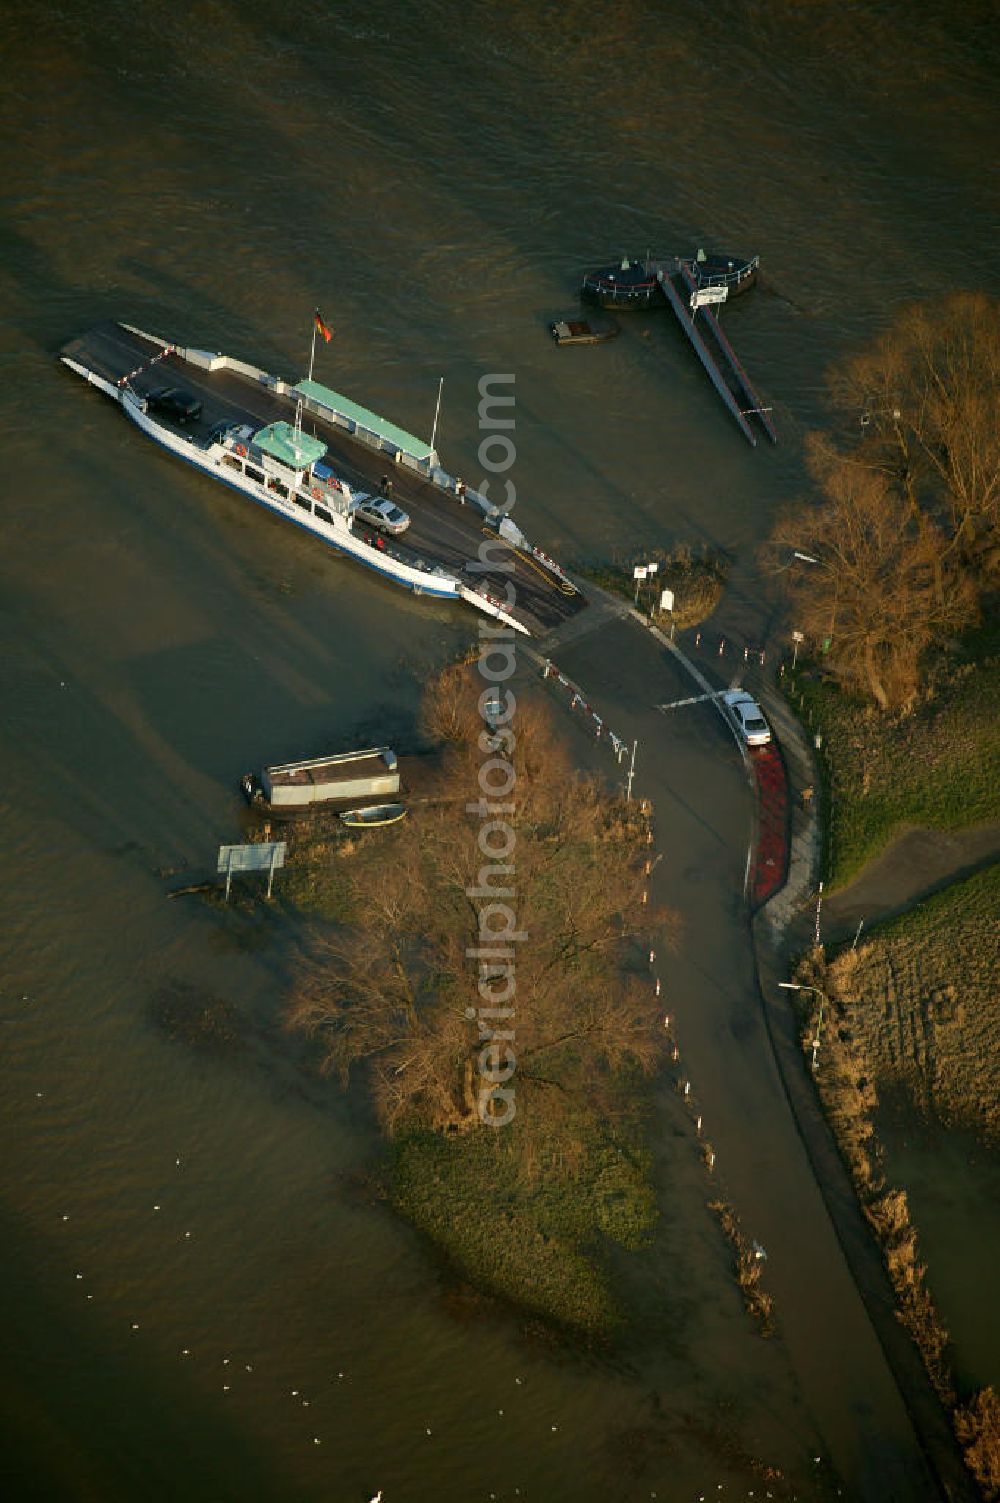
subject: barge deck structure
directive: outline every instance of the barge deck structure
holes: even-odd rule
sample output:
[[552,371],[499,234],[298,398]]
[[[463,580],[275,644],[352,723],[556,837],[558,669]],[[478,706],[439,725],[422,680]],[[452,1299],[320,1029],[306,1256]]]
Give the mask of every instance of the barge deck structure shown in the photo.
[[[316,382],[288,383],[238,359],[171,344],[132,326],[110,320],[67,344],[59,354],[64,364],[118,402],[140,430],[165,448],[394,583],[437,598],[464,601],[525,635],[542,635],[584,608],[586,601],[558,564],[532,545],[513,521],[497,512],[486,499],[443,471],[431,446]],[[384,489],[391,478],[393,498],[411,517],[403,538],[383,536],[356,517],[358,501]],[[192,395],[195,405],[187,419],[166,415],[146,398],[173,382]],[[485,558],[479,550],[488,536],[494,541]]]
[[278,818],[293,816],[333,803],[354,804],[361,800],[371,801],[397,795],[402,784],[396,752],[386,747],[335,754],[265,767],[259,779],[248,773],[242,778],[242,787],[249,805]]
[[699,288],[725,288],[729,298],[739,295],[755,284],[759,269],[759,256],[748,259],[706,254],[702,248],[692,257],[625,256],[617,263],[584,274],[580,290],[581,299],[608,309],[641,310],[659,305],[659,271],[677,275],[683,266],[688,267]]
[[747,260],[707,254],[700,249],[694,257],[623,257],[620,263],[585,274],[581,287],[581,299],[607,308],[649,310],[665,303],[671,308],[716,390],[750,444],[756,447],[757,433],[749,419],[755,419],[771,442],[778,440],[768,409],[763,405],[712,309],[752,288],[759,274],[759,256]]

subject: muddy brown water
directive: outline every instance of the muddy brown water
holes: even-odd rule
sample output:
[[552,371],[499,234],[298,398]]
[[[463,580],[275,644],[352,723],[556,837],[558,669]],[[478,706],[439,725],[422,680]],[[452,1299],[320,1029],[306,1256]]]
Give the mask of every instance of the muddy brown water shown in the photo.
[[918,1116],[901,1101],[890,1100],[879,1113],[877,1128],[885,1151],[885,1171],[889,1183],[906,1186],[912,1219],[919,1235],[921,1256],[928,1266],[928,1286],[943,1315],[953,1344],[953,1354],[959,1381],[968,1390],[1000,1383],[1000,1304],[996,1290],[997,1249],[1000,1245],[1000,1167],[995,1149],[989,1150],[971,1133],[943,1128],[933,1120]]
[[[2,985],[5,1261],[3,1381],[7,1494],[27,1499],[369,1498],[672,1498],[762,1490],[746,1458],[764,1455],[814,1497],[835,1450],[847,1495],[883,1496],[861,1459],[871,1418],[844,1408],[853,1370],[869,1371],[864,1337],[823,1370],[783,1335],[761,1344],[730,1285],[690,1132],[667,1094],[657,1161],[664,1217],[654,1255],[632,1270],[651,1330],[605,1357],[526,1343],[513,1319],[457,1322],[438,1266],[405,1228],[343,1190],[378,1150],[361,1098],[315,1082],[277,1026],[290,937],[277,916],[163,901],[168,872],[199,877],[240,829],[239,775],[266,762],[406,733],[425,671],[470,638],[472,619],[383,588],[147,445],[112,407],[53,361],[65,340],[109,315],[293,375],[305,367],[313,306],[337,329],[315,374],[417,432],[430,430],[439,376],[446,377],[438,444],[453,469],[476,481],[477,381],[486,370],[516,373],[519,518],[543,548],[571,559],[692,537],[735,554],[734,610],[763,629],[768,615],[748,560],[773,508],[801,484],[800,433],[818,418],[822,366],[908,296],[934,296],[949,277],[995,289],[996,196],[981,155],[996,134],[995,43],[987,6],[953,28],[948,7],[716,6],[593,8],[312,6],[283,17],[261,3],[77,7],[45,1],[0,15],[5,250],[0,278],[0,350],[4,371],[2,767],[7,904]],[[607,348],[556,350],[545,322],[572,309],[579,270],[623,249],[692,249],[700,243],[762,253],[766,285],[724,314],[730,338],[773,405],[781,446],[750,452],[664,316],[639,317]],[[168,989],[228,1000],[244,1021],[229,1053],[184,1047],[156,1025]],[[739,841],[719,840],[715,895],[739,874]],[[713,970],[711,918],[699,937],[683,966]],[[702,870],[677,836],[691,900]],[[813,1286],[784,1269],[793,1306]],[[725,797],[734,829],[744,804],[736,784]]]

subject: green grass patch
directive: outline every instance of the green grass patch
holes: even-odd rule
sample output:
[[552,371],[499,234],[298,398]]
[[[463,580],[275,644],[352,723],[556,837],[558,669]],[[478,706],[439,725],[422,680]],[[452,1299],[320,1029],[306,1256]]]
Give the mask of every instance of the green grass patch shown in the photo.
[[1000,626],[995,624],[966,637],[960,655],[932,674],[928,695],[911,715],[888,717],[818,676],[817,665],[803,664],[793,683],[786,679],[786,694],[812,736],[818,731],[823,739],[826,881],[831,888],[845,885],[907,825],[950,830],[1000,819],[1000,741],[995,708],[1000,699]]
[[[609,592],[636,601],[636,583],[633,572],[635,564],[658,564],[656,573],[639,582],[638,608],[650,614],[659,623],[685,629],[700,623],[715,611],[724,587],[727,567],[723,557],[706,550],[698,551],[682,544],[669,550],[655,547],[633,555],[616,555],[611,562],[579,564],[578,573]],[[661,592],[666,587],[675,593],[673,613],[661,612],[658,607]]]
[[605,1335],[623,1318],[610,1288],[602,1242],[636,1249],[648,1243],[657,1212],[649,1177],[649,1158],[632,1129],[614,1133],[590,1118],[577,1123],[570,1152],[565,1134],[549,1136],[534,1123],[530,1130],[517,1118],[509,1127],[490,1132],[474,1131],[456,1137],[421,1131],[401,1138],[394,1145],[390,1194],[397,1209],[438,1245],[450,1262],[478,1287],[560,1325],[595,1335]]
[[995,978],[999,957],[996,941],[997,917],[1000,912],[1000,862],[990,866],[929,896],[910,910],[878,925],[868,936],[873,944],[902,944],[911,956],[935,961],[943,972],[970,977],[986,961],[989,976]]
[[301,913],[342,923],[350,922],[357,910],[357,889],[351,856],[353,848],[349,840],[317,818],[292,828],[288,836],[289,849],[281,882],[281,900]]

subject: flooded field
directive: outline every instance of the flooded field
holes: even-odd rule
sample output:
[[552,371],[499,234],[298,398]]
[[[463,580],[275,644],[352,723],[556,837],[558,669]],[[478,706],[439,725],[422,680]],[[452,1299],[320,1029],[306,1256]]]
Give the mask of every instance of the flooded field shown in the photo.
[[[997,201],[981,153],[996,133],[995,40],[986,6],[955,28],[949,7],[717,6],[588,8],[316,5],[281,18],[260,0],[84,7],[46,1],[0,17],[7,82],[0,104],[5,250],[0,276],[0,358],[5,376],[2,601],[6,693],[0,735],[8,905],[2,973],[5,1276],[2,1286],[6,1493],[18,1499],[347,1499],[635,1498],[761,1495],[762,1466],[781,1467],[804,1499],[837,1484],[825,1458],[842,1455],[844,1496],[883,1497],[868,1414],[850,1411],[854,1355],[827,1378],[807,1342],[761,1341],[743,1313],[690,1134],[667,1100],[656,1148],[662,1229],[637,1278],[648,1334],[600,1354],[539,1339],[503,1310],[476,1313],[413,1233],[355,1188],[381,1151],[362,1097],[316,1079],[279,1025],[293,930],[278,913],[165,901],[169,883],[211,874],[218,844],[241,837],[240,775],[270,762],[409,735],[421,681],[474,635],[474,619],[383,587],[157,450],[54,359],[64,342],[107,316],[295,376],[306,366],[314,306],[337,331],[315,375],[417,433],[429,432],[444,375],[438,445],[450,469],[476,479],[478,379],[489,370],[516,373],[518,521],[543,548],[565,560],[607,557],[613,549],[707,541],[733,555],[734,606],[767,627],[752,551],[775,508],[802,484],[800,435],[819,418],[823,366],[904,298],[934,295],[961,245],[961,283],[996,290]],[[555,349],[546,322],[574,310],[580,272],[625,250],[692,250],[700,244],[762,254],[763,285],[726,313],[727,332],[772,405],[780,446],[750,451],[665,315],[640,316],[607,348]],[[669,811],[691,940],[675,984],[716,988],[734,1017],[726,1048],[739,1051],[744,961],[715,965],[712,915],[697,900],[706,857],[713,901],[741,879],[743,788],[727,766],[720,800],[699,789],[700,759],[723,749],[702,726],[677,729],[658,777],[677,769],[694,791]],[[222,1005],[225,1047],[194,1047],[163,1022]],[[793,1227],[775,1279],[799,1313],[812,1293]],[[738,1125],[747,1100],[717,1104],[742,1173],[772,1183]],[[802,1213],[804,1239],[826,1227],[818,1198]],[[711,1032],[702,1024],[693,1035],[710,1079]],[[976,1374],[991,1362],[985,1341],[962,1358]],[[622,685],[626,719],[641,691]]]

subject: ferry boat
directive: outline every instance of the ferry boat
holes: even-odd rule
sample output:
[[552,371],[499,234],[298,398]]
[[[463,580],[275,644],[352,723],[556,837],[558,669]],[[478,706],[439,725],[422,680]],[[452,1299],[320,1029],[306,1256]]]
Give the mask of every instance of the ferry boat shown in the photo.
[[619,262],[584,274],[580,292],[582,300],[610,309],[639,310],[663,305],[664,300],[660,284],[664,276],[676,277],[686,271],[699,288],[724,288],[728,299],[749,289],[756,281],[759,269],[759,255],[749,259],[707,254],[702,248],[692,257],[668,257],[664,258],[624,256]]
[[[109,322],[68,343],[59,355],[65,365],[117,402],[138,429],[165,449],[393,583],[420,595],[465,602],[525,635],[541,635],[586,605],[584,598],[561,566],[529,542],[518,526],[486,498],[443,470],[431,445],[311,378],[291,384],[239,359],[173,344],[125,323]],[[399,502],[411,520],[403,537],[390,536],[364,519],[365,503],[378,493]],[[484,531],[493,543],[484,550]]]

